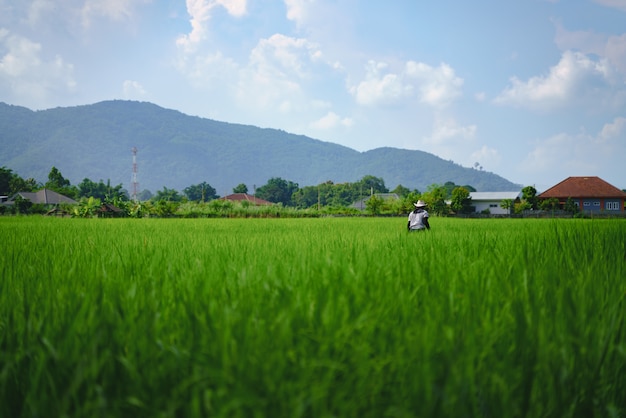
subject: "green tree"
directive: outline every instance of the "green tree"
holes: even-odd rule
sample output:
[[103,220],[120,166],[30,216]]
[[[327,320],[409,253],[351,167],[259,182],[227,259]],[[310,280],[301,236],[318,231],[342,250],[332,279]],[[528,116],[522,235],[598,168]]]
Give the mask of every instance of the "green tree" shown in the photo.
[[5,167],[3,165],[0,169],[0,195],[11,195],[12,193],[10,185],[13,178],[14,178],[15,174],[13,174],[12,170]]
[[48,182],[45,184],[46,188],[56,188],[60,189],[65,187],[70,186],[70,181],[64,178],[60,171],[55,167],[53,166],[48,176]]
[[173,189],[169,189],[164,186],[162,190],[157,191],[157,193],[151,199],[156,202],[162,201],[167,202],[178,202],[182,201],[182,197],[179,192]]
[[511,199],[505,199],[500,202],[500,205],[503,209],[508,210],[510,216],[512,209],[514,209],[514,201]]
[[248,188],[245,184],[241,183],[234,188],[233,189],[233,193],[248,193]]
[[469,191],[463,187],[457,187],[452,191],[451,200],[451,207],[455,212],[460,213],[469,213],[471,209],[471,200]]
[[322,194],[322,189],[325,189],[323,184],[315,186],[307,186],[297,190],[292,196],[293,201],[295,206],[302,209],[317,206],[318,202],[322,205],[326,206],[326,193]]
[[580,213],[580,207],[576,203],[571,197],[568,197],[568,198],[565,203],[564,208],[565,211],[574,215]]
[[429,186],[427,191],[422,195],[422,199],[427,203],[430,208],[430,212],[431,212],[437,215],[448,215],[448,209],[447,205],[445,201],[447,197],[447,189],[443,186],[435,184]]
[[377,193],[388,193],[388,189],[386,187],[383,179],[370,175],[365,175],[357,184],[363,191],[367,195]]
[[32,208],[33,204],[30,200],[22,198],[19,194],[14,200],[14,208],[13,206],[14,213],[19,214],[28,214]]
[[48,189],[53,190],[61,194],[71,198],[78,198],[78,189],[72,186],[69,180],[64,178],[60,171],[55,167],[53,166],[48,176],[48,182],[45,183],[44,187]]
[[79,204],[74,206],[72,214],[73,217],[90,218],[96,216],[99,208],[101,207],[101,201],[99,198],[89,197],[87,198],[85,197],[80,200]]
[[275,203],[281,203],[286,206],[293,206],[294,204],[292,196],[298,189],[298,184],[283,179],[278,177],[268,179],[268,183],[256,189],[256,197]]
[[39,189],[43,186],[33,178],[23,179],[19,176],[15,176],[11,182],[11,194],[16,193],[22,191],[27,192],[31,192]]
[[541,201],[539,205],[541,210],[552,211],[557,210],[559,207],[559,200],[556,198],[549,198]]
[[385,200],[375,195],[372,195],[366,202],[366,207],[367,211],[374,215],[376,215],[380,214]]
[[127,196],[126,192],[123,188],[122,184],[118,184],[117,186],[111,186],[109,179],[106,184],[101,180],[97,183],[85,177],[78,185],[78,197],[93,197],[103,201],[107,199],[122,198],[126,198]]
[[18,192],[31,192],[42,186],[33,179],[31,178],[25,180],[18,175],[12,172],[12,170],[4,166],[0,168],[0,195],[11,196]]
[[191,201],[207,202],[211,200],[215,199],[219,197],[216,193],[216,189],[211,186],[205,182],[195,185],[190,186],[184,189],[183,191],[186,197]]
[[538,209],[538,205],[537,190],[532,186],[527,186],[522,189],[522,199],[529,203],[531,209],[535,210]]
[[391,193],[395,193],[396,194],[401,198],[408,195],[410,192],[411,194],[411,190],[406,187],[405,187],[401,185],[397,185],[395,189],[391,190]]

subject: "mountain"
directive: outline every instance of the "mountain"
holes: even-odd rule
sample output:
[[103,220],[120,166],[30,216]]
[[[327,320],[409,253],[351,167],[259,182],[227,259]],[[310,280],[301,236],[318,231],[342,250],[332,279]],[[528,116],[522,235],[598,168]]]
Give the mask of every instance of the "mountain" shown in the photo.
[[422,191],[434,183],[443,184],[448,181],[471,185],[479,191],[501,191],[518,190],[522,187],[495,174],[464,167],[422,151],[382,148],[361,152],[343,146],[277,130],[223,122],[191,116],[150,103],[114,100],[89,105],[34,111],[0,102],[0,163],[22,177],[45,182],[53,165],[75,186],[86,177],[93,181],[110,180],[113,185],[121,184],[130,191],[132,184],[132,148],[137,147],[137,178],[140,190],[148,189],[153,193],[165,187],[181,191],[188,186],[206,182],[215,188],[220,195],[228,195],[237,184],[244,183],[251,189],[263,185],[274,176],[297,183],[301,187],[315,185],[330,180],[335,183],[359,181],[365,174],[383,178],[386,186],[391,189],[399,185]]

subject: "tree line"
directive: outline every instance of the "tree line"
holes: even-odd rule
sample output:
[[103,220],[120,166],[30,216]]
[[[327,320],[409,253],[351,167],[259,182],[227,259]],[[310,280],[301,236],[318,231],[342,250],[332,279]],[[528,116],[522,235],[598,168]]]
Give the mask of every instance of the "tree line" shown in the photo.
[[[400,185],[392,190],[388,190],[383,178],[367,175],[355,182],[335,183],[330,180],[317,185],[300,187],[297,183],[277,177],[271,178],[264,184],[253,191],[255,197],[274,203],[283,208],[295,210],[314,210],[326,213],[362,213],[358,208],[349,208],[353,203],[367,198],[364,209],[371,214],[404,214],[413,209],[412,203],[420,199],[428,202],[431,214],[444,215],[452,211],[456,213],[471,213],[474,209],[471,205],[469,193],[476,190],[470,185],[457,185],[452,182],[447,182],[442,185],[433,184],[423,192]],[[34,191],[46,188],[57,192],[80,202],[79,208],[73,208],[77,216],[87,216],[95,214],[102,203],[108,203],[124,209],[127,215],[136,216],[145,216],[146,212],[160,216],[171,216],[185,209],[189,212],[202,213],[198,205],[205,205],[204,214],[223,211],[233,203],[216,202],[220,197],[209,183],[204,182],[186,187],[182,192],[165,187],[154,194],[146,190],[139,193],[137,201],[133,203],[127,190],[120,184],[111,186],[110,181],[84,179],[77,185],[72,185],[56,167],[52,167],[45,183],[38,182],[31,178],[25,180],[7,167],[0,167],[0,195],[12,196],[19,192]],[[233,193],[248,193],[250,189],[244,184],[240,184],[233,188]],[[399,199],[385,199],[381,194],[394,193]]]

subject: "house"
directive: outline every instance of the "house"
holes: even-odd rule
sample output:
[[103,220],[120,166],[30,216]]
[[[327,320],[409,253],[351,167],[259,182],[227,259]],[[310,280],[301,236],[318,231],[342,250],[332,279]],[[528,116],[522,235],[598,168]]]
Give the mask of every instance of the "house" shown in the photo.
[[490,214],[501,215],[507,215],[511,213],[511,209],[506,209],[502,207],[502,202],[507,200],[512,201],[512,204],[519,203],[522,195],[522,191],[511,191],[509,192],[470,192],[471,204],[475,207],[475,211],[478,213],[488,210]]
[[103,203],[97,212],[99,217],[110,218],[118,217],[122,217],[126,216],[126,212],[118,207],[114,205],[107,203]]
[[255,205],[273,205],[273,203],[266,200],[255,197],[246,193],[235,193],[230,195],[220,198],[220,200],[224,200],[238,202],[243,202],[247,201]]
[[66,196],[60,194],[52,190],[44,188],[36,192],[19,192],[10,199],[9,202],[13,202],[16,198],[18,196],[35,204],[53,205],[64,204],[77,204],[78,202]]
[[539,194],[537,197],[542,200],[553,198],[558,199],[559,205],[562,209],[570,197],[580,209],[585,212],[598,212],[602,211],[611,212],[624,212],[624,203],[626,199],[626,193],[596,176],[588,176],[584,177],[569,177],[552,187]]
[[369,199],[373,196],[375,196],[384,200],[400,200],[399,196],[395,193],[374,193],[374,194],[365,198],[359,200],[353,203],[349,208],[354,208],[360,210],[365,210],[367,206],[366,204]]

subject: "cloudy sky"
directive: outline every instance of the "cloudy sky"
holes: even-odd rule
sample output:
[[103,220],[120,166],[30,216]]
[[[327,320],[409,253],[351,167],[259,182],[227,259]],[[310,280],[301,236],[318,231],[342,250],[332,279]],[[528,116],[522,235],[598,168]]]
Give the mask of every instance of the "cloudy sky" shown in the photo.
[[153,0],[0,0],[0,101],[35,109],[88,104],[111,99],[143,100],[193,115],[225,121],[280,129],[364,151],[385,146],[426,151],[468,167],[477,166],[524,185],[534,185],[540,192],[569,176],[597,175],[620,188],[626,188],[626,170],[622,169],[626,155],[626,0],[441,0],[435,1],[411,0]]

